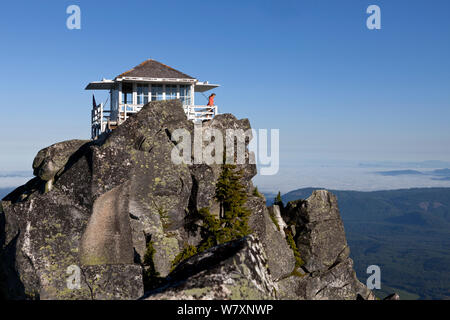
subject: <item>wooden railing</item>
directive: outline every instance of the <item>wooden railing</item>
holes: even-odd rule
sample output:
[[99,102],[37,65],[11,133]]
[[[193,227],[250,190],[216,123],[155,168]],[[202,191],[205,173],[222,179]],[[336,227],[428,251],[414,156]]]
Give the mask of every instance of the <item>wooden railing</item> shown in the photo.
[[210,120],[216,115],[218,114],[218,106],[196,106],[190,105],[192,106],[184,106],[184,110],[189,120],[195,121],[199,121]]
[[133,114],[139,112],[142,108],[145,105],[129,104],[120,104],[119,106],[119,110],[118,119],[117,119],[119,124],[126,120],[128,118],[129,114]]
[[[209,120],[213,118],[214,116],[218,114],[218,106],[207,106],[205,105],[201,106],[187,105],[183,107],[185,112],[189,120],[198,121]],[[139,112],[142,109],[143,105],[126,104],[122,104],[119,108],[119,123],[120,123],[126,120],[130,114]]]
[[[108,131],[127,120],[130,114],[138,113],[142,109],[143,105],[125,104],[119,105],[119,110],[115,114],[111,114],[111,110],[105,110],[103,104],[98,104],[91,112],[91,119],[92,127],[91,131],[92,139],[96,139],[104,132]],[[195,122],[209,120],[215,117],[214,116],[218,114],[218,106],[199,106],[189,105],[183,107],[188,119]],[[114,116],[114,119],[110,118]]]
[[100,134],[106,131],[108,122],[109,122],[110,116],[110,110],[104,110],[103,102],[92,109],[91,114],[91,133],[92,139],[96,139]]

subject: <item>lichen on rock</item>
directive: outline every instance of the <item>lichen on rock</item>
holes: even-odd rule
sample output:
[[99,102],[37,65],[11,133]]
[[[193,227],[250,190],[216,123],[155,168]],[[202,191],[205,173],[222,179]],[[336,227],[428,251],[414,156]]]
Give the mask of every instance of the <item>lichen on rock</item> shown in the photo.
[[[248,217],[249,236],[220,244],[200,253],[182,256],[186,246],[195,247],[202,243],[200,209],[209,208],[212,216],[220,216],[220,204],[215,196],[216,185],[223,168],[220,164],[174,164],[170,155],[177,143],[171,139],[173,131],[184,127],[192,136],[195,129],[193,123],[187,119],[179,100],[151,102],[112,132],[95,141],[71,140],[53,145],[40,151],[33,162],[34,178],[5,197],[1,202],[0,223],[0,287],[2,297],[9,299],[137,299],[144,294],[143,272],[148,268],[144,260],[151,240],[153,271],[159,278],[155,288],[144,295],[149,299],[354,299],[359,294],[367,299],[371,292],[356,279],[335,197],[324,191],[317,192],[309,199],[291,203],[284,208],[271,208],[276,225],[271,218],[263,196],[257,194],[251,180],[256,174],[256,165],[248,163],[236,165],[242,172],[241,182]],[[224,133],[228,129],[247,130],[251,128],[248,119],[237,120],[232,114],[221,114],[203,124],[201,130],[218,129]],[[285,239],[288,227],[304,263],[301,272],[308,276],[295,277],[296,260],[293,250]],[[73,267],[81,272],[79,289],[69,289],[67,282]],[[252,157],[246,148],[246,160]]]

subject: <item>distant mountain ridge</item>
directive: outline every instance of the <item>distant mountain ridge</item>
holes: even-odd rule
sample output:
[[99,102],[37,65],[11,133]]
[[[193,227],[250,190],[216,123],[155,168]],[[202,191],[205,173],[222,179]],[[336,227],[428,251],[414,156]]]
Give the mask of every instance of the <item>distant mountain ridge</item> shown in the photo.
[[438,169],[433,171],[434,174],[437,175],[450,176],[450,169],[446,168],[444,169]]
[[407,169],[409,170],[400,170],[380,171],[376,171],[373,173],[379,175],[384,176],[395,176],[414,175],[430,176],[431,180],[446,181],[450,180],[450,169],[446,168],[444,169],[438,169],[430,171],[422,171]]
[[[428,225],[435,227],[448,227],[450,223],[450,188],[415,188],[413,189],[405,189],[367,192],[359,191],[349,191],[329,190],[338,196],[340,208],[344,211],[344,219],[360,221],[379,221],[382,219],[386,219],[403,216],[412,213],[422,215],[429,218]],[[289,192],[281,197],[286,202],[301,198],[307,198],[316,188],[306,188]]]
[[[355,262],[355,269],[362,283],[367,279],[366,268],[370,265],[375,264],[380,266],[382,271],[382,288],[380,296],[384,296],[384,290],[392,291],[391,287],[403,291],[410,298],[433,299],[450,299],[450,188],[416,188],[396,190],[367,192],[330,190],[337,197],[351,251],[351,255]],[[305,188],[292,191],[282,196],[283,202],[308,198],[313,191],[321,188]],[[273,194],[267,194],[268,200],[273,199]],[[440,172],[446,175],[448,169]]]
[[359,167],[368,168],[375,168],[379,167],[386,168],[427,168],[432,169],[442,167],[440,168],[446,167],[450,167],[450,162],[445,161],[433,160],[427,160],[429,161],[415,162],[409,162],[387,161],[363,162],[358,164]]
[[390,176],[407,175],[421,175],[425,174],[421,172],[416,170],[396,170],[392,171],[378,171],[374,173],[385,176]]

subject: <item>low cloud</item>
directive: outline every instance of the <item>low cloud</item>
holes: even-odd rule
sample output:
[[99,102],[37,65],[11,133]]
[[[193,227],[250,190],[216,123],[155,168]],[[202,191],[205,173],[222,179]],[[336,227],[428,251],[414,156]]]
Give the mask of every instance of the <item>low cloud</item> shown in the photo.
[[32,172],[28,171],[0,171],[0,178],[5,178],[22,177],[26,177],[28,178],[33,176]]
[[[254,184],[258,186],[259,190],[263,192],[276,192],[280,191],[284,193],[297,189],[310,187],[340,190],[368,191],[431,187],[450,187],[450,175],[447,176],[443,175],[445,169],[431,170],[415,170],[411,168],[403,170],[395,170],[396,168],[384,167],[379,169],[386,169],[375,172],[359,166],[357,164],[353,166],[339,165],[331,166],[298,164],[297,166],[281,167],[279,173],[274,176],[266,177],[258,175],[253,179]],[[411,173],[415,171],[418,173]]]
[[26,183],[27,182],[33,177],[32,173],[28,171],[12,171],[8,172],[4,171],[0,173],[0,188],[15,188]]

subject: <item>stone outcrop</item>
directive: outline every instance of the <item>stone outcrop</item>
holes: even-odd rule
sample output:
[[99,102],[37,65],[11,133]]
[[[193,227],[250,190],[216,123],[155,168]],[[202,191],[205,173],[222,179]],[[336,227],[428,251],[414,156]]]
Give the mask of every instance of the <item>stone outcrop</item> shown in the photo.
[[254,232],[259,238],[268,257],[268,267],[273,278],[277,280],[290,275],[294,269],[295,265],[294,255],[286,240],[283,232],[277,228],[270,218],[268,210],[265,205],[265,201],[261,201],[261,198],[252,197],[248,200],[247,204],[250,209],[251,207],[254,214],[250,217],[249,225]]
[[[145,294],[146,299],[341,299],[370,298],[370,291],[356,279],[335,197],[324,191],[316,192],[309,200],[290,203],[286,208],[266,208],[264,197],[254,195],[251,179],[256,175],[256,166],[252,164],[237,165],[243,172],[242,182],[248,195],[247,206],[251,213],[248,223],[253,235],[214,247],[174,266],[174,261],[186,246],[197,246],[201,240],[197,211],[207,206],[213,215],[219,215],[219,206],[214,197],[216,183],[222,168],[216,164],[175,164],[170,156],[178,147],[172,136],[176,129],[184,128],[193,136],[196,130],[219,129],[225,137],[225,129],[249,130],[251,125],[247,119],[239,120],[229,114],[219,115],[199,128],[186,118],[180,102],[175,100],[150,103],[112,132],[94,141],[72,140],[53,145],[39,152],[33,164],[36,177],[4,198],[0,215],[0,291],[2,296],[9,299],[135,299],[144,295],[143,273],[148,267],[144,260],[150,244],[153,250],[152,264],[161,282],[159,287]],[[287,231],[292,233],[304,264],[300,269],[293,249],[286,239]],[[253,157],[246,149],[245,158]]]
[[325,190],[316,190],[309,199],[289,202],[282,212],[282,216],[287,224],[289,229],[293,233],[293,237],[301,257],[304,263],[301,267],[305,273],[301,276],[293,276],[280,281],[281,292],[284,298],[293,299],[320,300],[329,299],[333,300],[338,299],[355,300],[359,296],[365,299],[374,299],[373,293],[364,285],[358,281],[353,266],[353,262],[349,256],[350,251],[345,236],[343,224],[340,216],[336,196]]
[[392,293],[394,294],[391,294],[384,298],[383,300],[400,300],[400,296],[396,293]]
[[57,174],[61,172],[68,163],[70,159],[81,146],[89,142],[85,140],[71,140],[59,143],[58,143],[43,149],[39,151],[34,160],[32,166],[34,175],[40,178],[45,181],[48,181],[54,178]]
[[133,264],[134,260],[134,255],[131,228],[130,219],[128,212],[127,202],[122,200],[129,198],[127,182],[113,189],[98,197],[93,204],[92,213],[82,237],[80,247],[80,262],[84,265],[119,264]]
[[284,239],[286,236],[286,235],[284,231],[287,227],[286,223],[285,222],[281,216],[281,212],[280,207],[279,205],[273,205],[269,207],[268,208],[269,214],[272,218],[274,223],[277,228],[281,233]]
[[191,300],[195,299],[204,300],[218,299],[225,300],[258,300],[275,299],[277,287],[266,267],[267,259],[261,244],[254,235],[220,245],[199,254],[182,263],[173,271],[166,284],[161,288],[147,294],[145,298],[149,300],[169,300],[173,299],[180,300]]
[[303,268],[310,272],[325,270],[349,257],[349,249],[346,241],[344,227],[340,216],[336,197],[330,193],[324,190],[319,190],[313,192],[310,198],[305,201],[299,200],[288,203],[286,207],[283,211],[283,217],[287,224],[294,227],[294,237],[298,249],[302,258],[305,262]]

